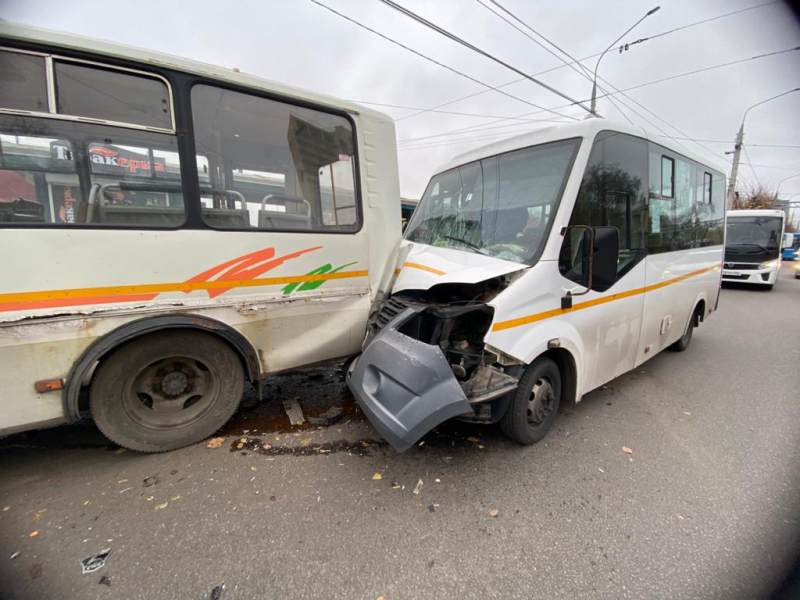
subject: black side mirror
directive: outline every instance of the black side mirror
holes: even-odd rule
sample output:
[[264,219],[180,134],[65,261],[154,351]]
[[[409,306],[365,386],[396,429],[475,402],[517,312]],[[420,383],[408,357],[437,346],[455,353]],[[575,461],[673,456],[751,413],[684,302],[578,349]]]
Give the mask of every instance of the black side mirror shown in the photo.
[[619,230],[615,227],[604,226],[593,228],[594,236],[592,263],[592,276],[590,286],[592,290],[600,292],[608,290],[616,281],[619,256]]

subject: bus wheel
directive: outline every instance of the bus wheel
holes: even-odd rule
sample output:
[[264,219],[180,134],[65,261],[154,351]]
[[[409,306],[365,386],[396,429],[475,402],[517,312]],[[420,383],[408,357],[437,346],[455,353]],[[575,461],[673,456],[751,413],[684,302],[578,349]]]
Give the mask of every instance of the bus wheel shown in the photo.
[[693,331],[697,317],[698,308],[697,310],[696,308],[690,319],[687,328],[681,338],[667,348],[678,353],[684,351],[689,347],[693,335]]
[[238,407],[244,389],[244,372],[239,357],[224,341],[200,332],[190,331],[164,331],[140,337],[113,351],[98,367],[90,387],[90,407],[95,423],[106,437],[123,447],[143,452],[163,452],[183,447],[209,437],[226,423]]
[[556,364],[549,358],[541,357],[527,367],[511,402],[500,422],[503,432],[512,439],[524,445],[531,445],[541,440],[547,433],[555,420],[561,399],[561,374]]

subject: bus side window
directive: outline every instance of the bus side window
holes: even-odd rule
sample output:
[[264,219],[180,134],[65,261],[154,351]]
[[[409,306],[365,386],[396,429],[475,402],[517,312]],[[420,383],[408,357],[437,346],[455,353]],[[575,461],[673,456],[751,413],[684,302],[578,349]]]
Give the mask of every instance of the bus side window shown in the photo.
[[620,252],[617,277],[622,279],[646,254],[647,206],[648,148],[646,140],[615,132],[605,131],[598,134],[594,142],[570,221],[570,226],[614,226],[619,230]]
[[360,211],[356,187],[355,140],[350,120],[342,116],[204,84],[196,84],[191,91],[192,113],[197,151],[206,157],[208,164],[208,184],[200,183],[204,206],[203,217],[206,224],[216,229],[251,230],[355,232],[359,229]]

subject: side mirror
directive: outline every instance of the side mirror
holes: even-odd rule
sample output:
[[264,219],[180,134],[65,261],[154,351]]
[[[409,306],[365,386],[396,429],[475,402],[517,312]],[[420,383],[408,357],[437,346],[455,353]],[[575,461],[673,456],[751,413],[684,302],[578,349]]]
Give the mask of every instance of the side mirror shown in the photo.
[[594,237],[592,267],[592,280],[590,286],[592,290],[600,292],[606,291],[616,282],[619,257],[619,230],[614,226],[593,227]]
[[559,270],[564,277],[586,288],[584,292],[574,293],[569,292],[562,298],[561,309],[571,309],[573,296],[586,294],[590,290],[601,292],[606,291],[616,282],[619,253],[619,230],[615,227],[603,227],[571,226],[564,231],[564,238],[559,258]]
[[794,237],[792,233],[786,233],[783,235],[782,248],[782,249],[789,248],[793,247],[793,237]]

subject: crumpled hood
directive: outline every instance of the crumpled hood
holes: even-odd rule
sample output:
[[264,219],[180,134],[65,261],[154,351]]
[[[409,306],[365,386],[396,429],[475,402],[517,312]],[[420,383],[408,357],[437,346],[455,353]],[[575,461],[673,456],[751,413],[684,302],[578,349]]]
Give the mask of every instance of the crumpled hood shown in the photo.
[[528,268],[526,265],[491,257],[468,251],[463,251],[414,243],[402,240],[397,268],[399,273],[393,287],[393,293],[411,289],[418,290],[426,290],[436,285],[447,283],[477,283]]

